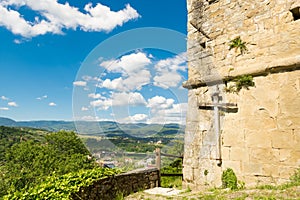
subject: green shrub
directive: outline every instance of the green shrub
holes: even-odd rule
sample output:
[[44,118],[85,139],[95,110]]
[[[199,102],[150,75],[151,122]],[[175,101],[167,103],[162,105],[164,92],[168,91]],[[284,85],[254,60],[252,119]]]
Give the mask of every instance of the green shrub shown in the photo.
[[224,171],[223,170],[222,177],[222,187],[225,188],[230,188],[232,190],[238,189],[238,183],[237,178],[234,172],[231,168],[229,168]]
[[60,176],[52,176],[47,178],[44,182],[26,190],[18,191],[14,193],[4,196],[4,200],[33,200],[52,199],[69,200],[72,194],[78,192],[81,187],[89,186],[95,181],[121,172],[117,169],[101,168],[96,168],[89,170],[83,170],[76,172],[71,173]]
[[[162,173],[169,174],[167,173],[174,174],[181,174],[182,172],[182,159],[175,159],[174,161],[167,166],[162,168],[161,170],[161,174]],[[162,187],[171,188],[175,187],[180,188],[182,185],[182,177],[178,176],[179,177],[170,177],[166,176],[168,177],[161,177],[161,185]]]

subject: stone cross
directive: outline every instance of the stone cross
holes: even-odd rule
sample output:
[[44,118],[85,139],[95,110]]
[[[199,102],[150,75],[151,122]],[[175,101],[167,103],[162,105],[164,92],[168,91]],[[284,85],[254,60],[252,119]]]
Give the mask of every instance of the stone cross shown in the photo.
[[212,97],[212,103],[199,103],[198,105],[199,109],[212,110],[214,111],[214,125],[215,135],[217,139],[216,144],[216,160],[218,161],[217,165],[220,166],[222,165],[221,143],[221,139],[220,122],[220,110],[223,110],[229,112],[237,112],[237,105],[233,103],[223,103],[219,102],[222,101],[222,96],[220,96],[220,91],[218,85],[214,85],[214,90],[211,97]]

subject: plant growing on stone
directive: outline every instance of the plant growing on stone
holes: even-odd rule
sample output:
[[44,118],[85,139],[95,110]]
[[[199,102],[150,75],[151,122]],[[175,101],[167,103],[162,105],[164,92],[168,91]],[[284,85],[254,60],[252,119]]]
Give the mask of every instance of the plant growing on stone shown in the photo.
[[239,76],[232,80],[235,83],[232,85],[228,86],[224,88],[225,92],[232,93],[238,93],[242,88],[249,90],[250,87],[254,87],[255,85],[254,80],[253,82],[253,77],[250,75],[242,75],[244,76]]
[[208,170],[206,168],[204,171],[204,175],[207,176],[208,174]]
[[238,189],[238,183],[237,178],[234,172],[231,168],[228,168],[224,171],[223,171],[221,179],[222,181],[222,187],[225,188],[231,188],[229,189],[234,190]]
[[236,51],[239,49],[242,55],[243,54],[248,50],[246,46],[247,43],[241,40],[240,36],[239,36],[235,38],[229,42],[229,50],[234,49],[232,48],[236,49]]
[[242,88],[244,88],[248,90],[249,90],[249,87],[254,87],[255,85],[255,83],[253,81],[253,77],[249,75],[242,75],[244,76],[240,76],[234,79],[234,80],[236,87],[238,93]]

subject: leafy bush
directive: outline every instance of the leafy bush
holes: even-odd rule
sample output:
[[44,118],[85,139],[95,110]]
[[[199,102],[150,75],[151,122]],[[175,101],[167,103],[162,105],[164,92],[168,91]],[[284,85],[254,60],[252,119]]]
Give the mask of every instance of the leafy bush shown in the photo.
[[[95,167],[95,163],[93,160],[89,160],[87,156],[89,153],[84,145],[74,132],[59,131],[59,132],[41,136],[43,139],[38,141],[34,140],[18,141],[13,144],[3,152],[5,160],[0,166],[0,197],[8,193],[14,193],[14,192],[26,190],[42,182],[50,175],[54,173],[57,175],[61,175],[72,172],[76,172],[82,169],[91,169]],[[24,138],[28,138],[28,134],[24,134]]]
[[102,168],[97,168],[93,169],[87,170],[82,170],[78,172],[74,172],[60,176],[51,176],[47,178],[44,182],[26,190],[18,191],[8,195],[4,196],[4,200],[32,200],[53,199],[66,200],[70,199],[73,194],[79,191],[80,188],[91,185],[95,181],[116,174],[120,173],[120,170],[116,169]]
[[225,188],[230,188],[232,190],[238,189],[238,183],[237,178],[234,172],[231,168],[229,168],[224,171],[223,170],[222,177],[222,187]]
[[[182,159],[177,159],[175,160],[167,166],[162,168],[161,170],[161,174],[162,173],[169,174],[167,173],[177,174],[175,173],[181,174],[182,172]],[[161,177],[161,186],[163,187],[170,188],[177,187],[181,187],[182,185],[182,177],[178,176],[179,177]]]

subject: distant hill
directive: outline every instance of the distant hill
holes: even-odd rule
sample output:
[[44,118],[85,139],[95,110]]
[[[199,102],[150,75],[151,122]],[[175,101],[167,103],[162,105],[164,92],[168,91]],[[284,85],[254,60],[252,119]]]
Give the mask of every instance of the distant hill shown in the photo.
[[0,126],[16,126],[17,124],[17,122],[11,119],[7,118],[0,117]]
[[157,124],[147,124],[143,123],[129,124],[123,124],[115,122],[109,121],[103,121],[99,122],[93,121],[76,121],[76,124],[72,121],[15,121],[11,119],[7,118],[0,117],[0,126],[19,127],[28,127],[40,129],[44,129],[48,131],[52,131],[67,130],[74,131],[78,132],[83,135],[102,136],[110,135],[114,134],[119,135],[130,135],[136,137],[140,137],[163,136],[179,134],[183,134],[185,126],[177,124],[163,124],[165,125]]

